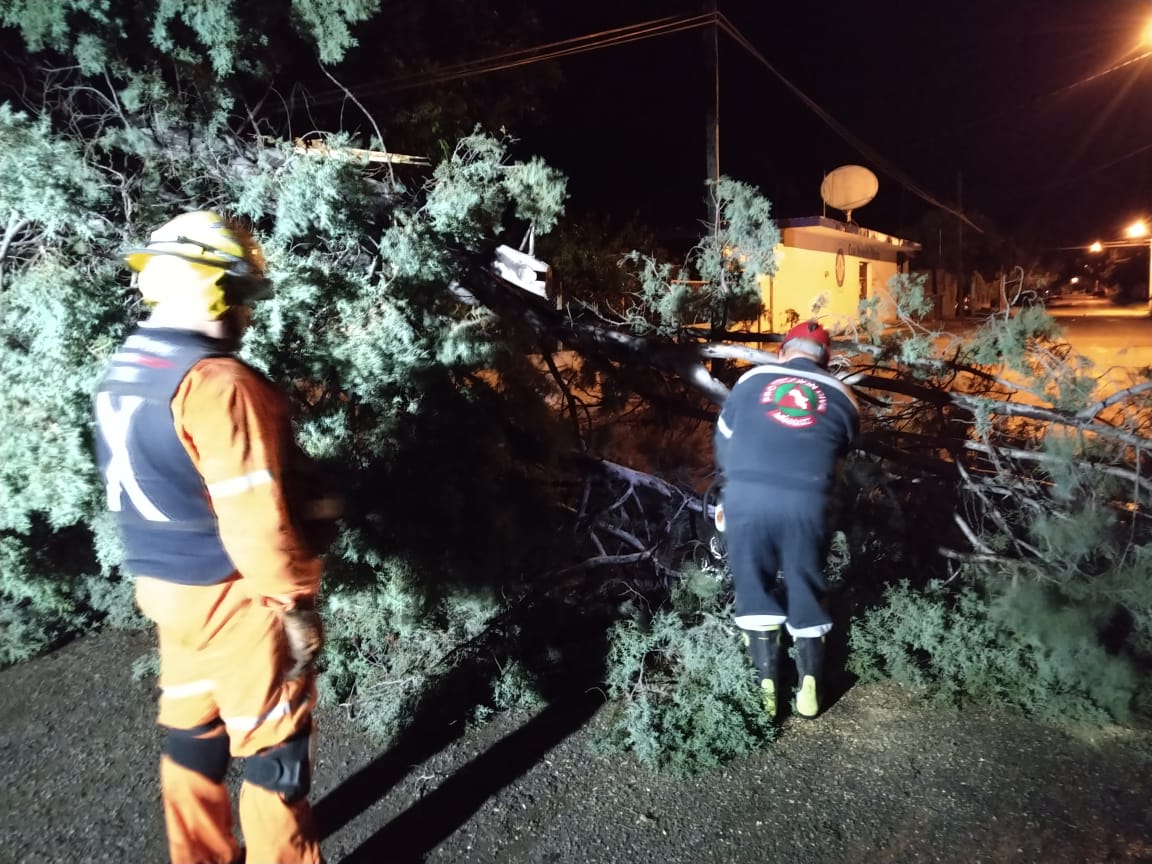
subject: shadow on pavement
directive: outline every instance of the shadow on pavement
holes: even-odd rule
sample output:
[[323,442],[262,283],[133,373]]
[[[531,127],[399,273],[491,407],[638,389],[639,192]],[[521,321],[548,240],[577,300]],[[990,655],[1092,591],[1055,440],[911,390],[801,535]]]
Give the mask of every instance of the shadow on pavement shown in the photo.
[[417,765],[439,752],[465,733],[465,723],[442,719],[424,724],[414,723],[391,749],[349,777],[315,804],[313,809],[321,839],[327,838],[342,828],[383,798]]
[[[548,752],[587,722],[603,704],[602,693],[590,691],[582,695],[552,703],[521,727],[466,764],[432,791],[395,818],[343,859],[344,864],[374,864],[384,860],[398,864],[422,861],[427,854],[459,828],[492,796],[527,772]],[[392,766],[410,767],[409,757],[394,750],[382,758]],[[379,763],[375,763],[352,780],[376,783],[374,772]],[[325,822],[325,831],[332,830]]]
[[541,598],[516,612],[525,620],[505,644],[492,644],[477,657],[456,667],[423,699],[404,730],[388,750],[334,788],[313,807],[321,839],[327,839],[380,801],[415,768],[465,735],[475,707],[490,703],[493,669],[517,659],[533,681],[534,690],[547,705],[536,716],[458,770],[383,827],[343,860],[349,864],[381,861],[398,862],[417,861],[455,831],[492,796],[519,778],[560,742],[584,725],[603,704],[604,696],[597,686],[603,676],[609,615],[590,613],[589,606]]

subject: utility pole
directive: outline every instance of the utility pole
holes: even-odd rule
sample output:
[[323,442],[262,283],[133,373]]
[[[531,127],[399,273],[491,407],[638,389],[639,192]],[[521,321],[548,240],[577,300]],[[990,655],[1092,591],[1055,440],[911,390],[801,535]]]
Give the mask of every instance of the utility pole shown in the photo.
[[719,32],[717,16],[718,8],[718,0],[704,0],[705,10],[713,15],[713,25],[703,29],[706,83],[709,96],[705,114],[706,140],[705,145],[706,163],[706,177],[710,182],[708,198],[708,224],[717,225],[718,216],[715,198],[715,185],[720,177],[719,156],[719,109],[720,97],[718,40]]
[[1150,226],[1149,233],[1149,237],[1148,252],[1149,256],[1148,279],[1149,286],[1148,291],[1148,310],[1150,315],[1152,315],[1152,226]]
[[[967,288],[964,284],[963,255],[963,221],[957,216],[957,241],[956,256],[957,288],[959,297],[967,296]],[[957,208],[958,214],[963,214],[962,191],[962,173],[957,170]],[[969,298],[971,312],[975,314],[974,299]]]
[[[708,223],[714,232],[719,232],[719,208],[716,196],[716,184],[719,179],[719,108],[720,92],[719,88],[718,9],[718,0],[704,0],[704,10],[712,14],[712,26],[703,28],[705,68],[705,92],[709,94],[705,114],[705,131],[706,177],[710,182],[707,188],[707,212]],[[722,333],[727,327],[727,300],[719,310],[713,310],[710,330],[712,334]],[[726,362],[720,358],[712,360],[711,369],[713,376],[718,376],[724,368]]]

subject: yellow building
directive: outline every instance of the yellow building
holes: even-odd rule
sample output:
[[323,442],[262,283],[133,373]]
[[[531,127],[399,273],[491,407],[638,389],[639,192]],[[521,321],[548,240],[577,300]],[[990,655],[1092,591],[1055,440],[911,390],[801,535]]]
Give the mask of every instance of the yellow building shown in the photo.
[[776,251],[777,273],[773,276],[762,275],[759,279],[764,312],[760,321],[751,323],[748,330],[769,333],[783,333],[796,321],[815,316],[831,330],[844,330],[855,322],[860,299],[880,297],[880,317],[886,321],[894,319],[893,305],[888,293],[888,280],[898,273],[909,273],[910,258],[922,249],[920,244],[822,216],[780,220],[782,240]]

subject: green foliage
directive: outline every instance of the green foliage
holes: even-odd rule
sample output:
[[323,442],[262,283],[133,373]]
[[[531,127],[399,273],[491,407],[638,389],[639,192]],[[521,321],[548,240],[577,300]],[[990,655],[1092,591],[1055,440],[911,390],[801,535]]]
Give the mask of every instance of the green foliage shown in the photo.
[[1152,659],[1152,546],[1147,544],[1130,547],[1121,559],[1115,560],[1090,580],[1073,582],[1062,587],[1073,602],[1083,602],[1110,613],[1107,620],[1110,627],[1126,637],[1124,644],[1132,656],[1145,665]]
[[116,300],[115,294],[96,290],[74,257],[69,262],[49,252],[11,280],[5,293],[6,342],[0,355],[0,370],[5,382],[0,391],[0,529],[26,530],[32,514],[43,513],[54,527],[68,526],[92,511],[98,492],[89,442],[90,394],[100,371],[103,353],[110,347],[107,334],[93,332],[100,322],[110,324],[107,308],[101,308],[101,301]]
[[453,649],[477,635],[502,607],[494,597],[477,594],[449,596],[438,602],[432,600],[407,562],[384,558],[375,569],[377,576],[371,584],[361,587],[337,584],[326,597],[325,620],[327,637],[325,674],[320,678],[322,699],[325,704],[349,703],[370,732],[385,741],[403,729],[405,720],[438,674],[446,672]]
[[115,627],[138,627],[144,622],[134,608],[132,583],[101,567],[90,547],[90,537],[84,529],[73,527],[56,531],[37,516],[25,532],[0,531],[0,652],[0,666],[30,658],[99,622]]
[[0,0],[0,26],[19,29],[22,39],[32,52],[51,51],[76,58],[85,74],[96,74],[109,63],[111,54],[109,42],[116,30],[124,26],[121,18],[112,15],[113,0],[62,0],[46,4],[40,0]]
[[841,581],[852,566],[853,553],[848,536],[843,530],[834,530],[832,534],[828,547],[824,569],[825,577],[831,585]]
[[631,311],[630,322],[637,331],[653,330],[663,335],[674,335],[684,326],[701,323],[723,330],[729,323],[757,319],[761,309],[759,277],[776,273],[775,248],[780,242],[779,230],[773,221],[769,202],[753,187],[723,176],[712,188],[717,209],[717,222],[709,227],[700,243],[691,250],[683,267],[678,269],[635,250],[625,259],[634,270],[639,283],[636,307]]
[[158,679],[160,671],[160,658],[158,649],[152,649],[135,660],[132,664],[130,673],[133,681],[141,682],[146,681],[150,683]]
[[520,661],[514,660],[504,665],[493,684],[492,693],[492,706],[499,711],[518,708],[536,708],[543,704],[542,698],[538,692],[531,676]]
[[[158,0],[146,3],[129,0],[63,0],[47,4],[38,0],[0,0],[0,26],[18,29],[24,43],[32,54],[48,51],[76,61],[84,75],[98,75],[130,58],[146,62],[165,58],[193,68],[205,63],[219,79],[238,71],[257,72],[271,59],[269,32],[284,14],[283,3],[239,3],[234,0]],[[288,17],[299,36],[315,47],[321,63],[339,63],[357,42],[351,28],[379,14],[379,0],[294,0]]]
[[7,600],[0,607],[0,666],[5,666],[35,657],[52,646],[65,630],[66,622],[59,617],[37,608],[30,603],[13,605]]
[[0,597],[4,598],[0,606],[0,666],[31,657],[48,647],[65,631],[69,615],[73,610],[70,594],[71,584],[61,584],[53,579],[45,579],[41,570],[32,565],[42,562],[30,562],[22,538],[8,533],[0,533]]
[[[886,486],[905,522],[872,528],[894,550],[909,550],[924,536],[932,548],[932,558],[882,573],[856,572],[848,581],[855,621],[850,637],[849,667],[865,680],[886,676],[950,705],[982,704],[1079,722],[1112,722],[1149,708],[1136,697],[1148,680],[1149,619],[1132,605],[1147,583],[1147,533],[1126,503],[1146,495],[1135,488],[1140,468],[1148,405],[1125,399],[1114,413],[1097,421],[1099,393],[1088,362],[1071,351],[1053,320],[1039,307],[1013,308],[1010,314],[990,316],[974,334],[938,350],[942,338],[910,315],[898,315],[904,331],[879,338],[888,374],[913,379],[924,400],[895,398],[865,419],[866,435],[909,448],[908,459],[886,460]],[[917,472],[934,447],[943,471]],[[909,480],[941,491],[932,501],[908,485]],[[916,297],[904,284],[895,299]],[[951,516],[960,533],[938,522]],[[873,495],[858,494],[856,511]],[[944,396],[937,411],[931,397]]]
[[1051,494],[1058,500],[1064,502],[1073,502],[1082,491],[1084,482],[1088,479],[1086,466],[1078,464],[1077,460],[1084,457],[1087,441],[1077,430],[1061,427],[1056,427],[1048,430],[1042,443],[1043,452],[1052,458],[1042,467],[1046,476],[1053,483]]
[[349,26],[367,21],[380,12],[380,0],[292,0],[291,14],[298,31],[308,35],[316,45],[320,61],[327,64],[339,63],[349,50],[358,44]]
[[1003,361],[1017,371],[1028,373],[1032,368],[1025,363],[1028,353],[1028,348],[1038,339],[1059,337],[1060,331],[1055,320],[1039,307],[1024,307],[1018,314],[1003,318],[993,318],[986,320],[975,335],[972,344],[972,358],[974,362],[990,365]]
[[474,709],[472,716],[474,722],[483,723],[497,712],[523,709],[528,710],[540,708],[545,702],[538,690],[533,677],[519,660],[513,659],[501,666],[491,686],[491,698]]
[[1073,410],[1083,407],[1093,395],[1097,383],[1091,374],[1092,364],[1085,357],[1069,356],[1069,350],[1060,343],[1062,332],[1055,321],[1041,306],[1030,306],[1009,317],[989,319],[978,331],[970,346],[972,362],[987,365],[1002,364],[1009,372],[1019,376],[1023,387],[1059,408]]
[[459,242],[472,246],[502,233],[507,201],[514,202],[511,215],[530,224],[541,234],[554,228],[567,196],[564,177],[538,159],[512,165],[506,164],[505,143],[477,132],[461,141],[449,158],[438,164],[433,175],[433,186],[423,210],[429,229]]
[[[513,385],[526,366],[482,313],[465,314],[447,288],[453,280],[465,281],[497,242],[515,242],[530,223],[539,234],[556,225],[566,195],[564,178],[537,159],[510,160],[505,141],[475,132],[422,182],[383,182],[364,161],[340,154],[352,137],[327,135],[330,157],[300,154],[290,146],[232,134],[206,78],[255,71],[274,34],[249,41],[253,62],[236,60],[265,5],[191,4],[158,6],[151,35],[176,65],[152,72],[138,43],[139,74],[118,63],[86,91],[92,99],[52,104],[34,119],[0,104],[0,374],[0,604],[6,609],[0,663],[20,659],[96,624],[139,625],[129,581],[119,577],[120,546],[107,515],[92,458],[91,394],[107,359],[142,312],[121,263],[121,251],[180,210],[209,206],[250,219],[266,251],[277,296],[259,309],[243,353],[292,393],[299,409],[297,432],[303,447],[330,466],[353,505],[347,526],[331,552],[325,586],[331,608],[330,697],[349,700],[383,732],[392,730],[456,646],[471,637],[521,588],[522,558],[535,553],[524,539],[552,537],[538,490],[506,440],[508,425],[531,426],[546,459],[551,413],[532,384]],[[294,21],[314,34],[327,61],[354,44],[348,25],[376,12],[376,3],[345,1],[299,5]],[[43,23],[32,48],[67,52],[75,46],[67,27],[81,17]],[[108,3],[107,46],[118,46],[114,13],[130,4]],[[9,3],[2,23],[39,26]],[[170,81],[207,57],[196,81]],[[512,699],[511,675],[497,698]],[[77,113],[94,105],[99,113],[82,121]],[[84,126],[92,138],[73,137]]]
[[[307,250],[325,249],[338,254],[354,253],[366,229],[373,225],[376,204],[372,186],[365,182],[366,162],[357,158],[305,156],[293,152],[292,145],[286,143],[257,153],[257,170],[224,176],[237,213],[257,221],[268,218],[271,228],[270,243],[277,249],[291,249],[298,255]],[[346,135],[333,135],[326,138],[327,147],[337,152],[356,143]]]
[[920,322],[934,310],[934,300],[925,292],[927,276],[922,273],[898,273],[889,279],[888,286],[889,291],[896,304],[897,315],[902,320]]
[[609,749],[632,752],[642,763],[684,773],[701,772],[758,749],[775,734],[760,704],[760,692],[736,630],[729,622],[730,610],[719,608],[718,584],[711,576],[689,570],[686,583],[673,589],[670,608],[659,609],[648,621],[638,617],[618,623],[611,632],[606,686],[611,699],[618,700],[603,745]]
[[[941,333],[925,325],[925,318],[933,311],[934,303],[925,291],[926,277],[924,273],[897,273],[888,280],[887,288],[891,306],[890,310],[881,295],[877,295],[859,300],[855,326],[860,340],[886,346],[901,363],[913,370],[918,370],[921,364],[936,355],[935,344]],[[899,333],[892,333],[889,321],[893,315],[903,327]]]
[[[327,134],[329,156],[299,154],[258,105],[230,112],[254,81],[315,54],[325,65],[372,51],[382,76],[408,75],[500,47],[509,23],[488,9],[448,0],[380,10],[377,0],[338,0],[274,3],[71,0],[55,4],[0,0],[0,25],[17,31],[31,51],[49,53],[58,88],[33,117],[0,104],[0,664],[19,660],[99,623],[130,627],[139,622],[91,458],[90,394],[106,360],[141,313],[119,255],[178,210],[209,205],[250,219],[266,250],[277,296],[259,309],[244,354],[293,395],[302,446],[328,466],[350,501],[349,514],[329,556],[324,593],[329,632],[324,699],[349,705],[381,736],[392,736],[426,692],[554,562],[558,520],[575,512],[557,505],[556,466],[572,442],[555,411],[556,394],[495,314],[465,305],[448,287],[482,278],[493,246],[557,228],[568,195],[564,178],[538,159],[513,160],[511,138],[474,132],[455,145],[442,142],[460,123],[525,105],[526,86],[468,84],[494,98],[469,106],[456,84],[393,103],[402,119],[383,124],[401,151],[441,157],[430,172],[400,166],[384,171],[346,153],[367,135]],[[898,585],[858,620],[853,634],[856,668],[914,683],[950,701],[976,700],[1075,717],[1122,717],[1138,681],[1128,658],[1152,656],[1149,563],[1142,536],[1116,507],[1119,480],[1089,463],[1129,456],[1088,436],[1030,431],[995,414],[986,378],[964,410],[909,426],[916,435],[980,436],[1046,457],[1022,481],[1037,494],[1017,507],[942,496],[930,515],[976,512],[974,534],[998,563],[967,565],[970,587]],[[619,701],[611,741],[649,764],[697,771],[754,750],[772,735],[739,640],[727,623],[714,574],[690,574],[656,614],[617,625],[612,633],[607,687]],[[636,287],[625,316],[636,331],[668,336],[700,322],[717,331],[760,314],[759,276],[773,273],[779,236],[767,201],[750,187],[725,177],[713,187],[718,219],[678,267],[648,249],[627,258]],[[1032,399],[1074,412],[1092,400],[1090,367],[1063,349],[1054,323],[1036,308],[990,322],[958,356],[963,361],[1017,378]],[[854,498],[855,510],[910,507],[913,511],[835,533],[829,567],[845,597],[866,571],[930,573],[923,548],[939,546],[925,503],[879,468]],[[678,471],[701,451],[690,430],[672,447],[666,414],[632,412],[629,425],[614,422],[636,403],[610,380],[608,363],[571,371],[599,400],[603,447],[642,446],[660,467]],[[913,369],[917,381],[941,380],[922,277],[900,275],[889,285],[905,338],[878,321],[879,304],[862,305],[863,331],[882,348],[879,363]],[[481,711],[535,703],[538,685],[521,660],[508,656]],[[449,11],[468,23],[462,45],[429,45],[421,29]],[[621,298],[622,277],[596,302]],[[644,518],[672,519],[656,505]]]
[[1036,514],[1027,527],[1027,535],[1049,560],[1059,561],[1070,577],[1079,570],[1093,571],[1102,560],[1118,556],[1120,548],[1118,544],[1101,541],[1114,539],[1114,530],[1117,525],[1117,517],[1099,502],[1083,501],[1069,513],[1053,511]]
[[82,148],[72,140],[52,135],[48,117],[32,118],[6,103],[0,103],[0,214],[6,231],[16,234],[15,227],[21,223],[31,223],[48,239],[54,240],[66,236],[71,250],[78,252],[90,251],[92,242],[102,231],[98,220],[76,222],[77,207],[98,207],[108,196],[108,185],[98,170],[87,161]]
[[[0,637],[3,663],[23,658],[102,616],[124,599],[126,585],[112,580],[109,570],[115,559],[93,558],[97,518],[82,528],[99,506],[100,487],[93,468],[89,435],[91,391],[104,360],[117,341],[124,304],[100,249],[115,234],[100,216],[109,199],[107,185],[76,142],[53,134],[46,119],[33,120],[0,104],[0,224],[5,225],[0,290],[0,482],[0,598],[8,617]],[[130,598],[127,613],[116,616],[117,622],[132,617]]]
[[920,592],[904,581],[888,589],[884,604],[854,622],[850,636],[849,668],[865,682],[882,676],[923,692],[942,703],[955,706],[975,704],[1021,711],[1032,715],[1077,722],[1108,722],[1127,719],[1142,681],[1130,661],[1107,651],[1100,641],[1099,622],[1092,611],[1040,586],[1027,583],[955,587],[936,581]]
[[[158,0],[151,23],[151,41],[155,47],[180,62],[192,64],[198,61],[201,50],[206,53],[211,66],[217,76],[224,77],[233,71],[239,49],[245,36],[237,13],[236,4],[230,0]],[[193,48],[184,46],[173,31],[191,32],[200,44]]]

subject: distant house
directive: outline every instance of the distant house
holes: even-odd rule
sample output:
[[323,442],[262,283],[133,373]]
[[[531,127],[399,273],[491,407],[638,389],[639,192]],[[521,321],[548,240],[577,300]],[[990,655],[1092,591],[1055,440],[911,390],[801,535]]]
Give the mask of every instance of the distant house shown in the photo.
[[763,275],[759,277],[764,313],[760,321],[751,323],[749,330],[767,333],[784,333],[794,321],[813,316],[813,306],[820,305],[816,316],[831,329],[840,329],[856,320],[859,300],[874,297],[880,298],[880,315],[883,320],[894,319],[893,305],[888,293],[888,280],[896,274],[909,272],[911,258],[921,250],[921,244],[822,216],[780,220],[782,240],[776,251],[777,272],[774,276]]

